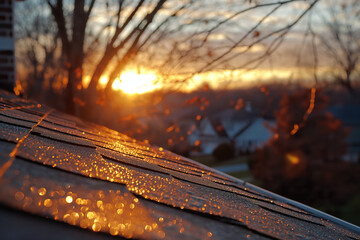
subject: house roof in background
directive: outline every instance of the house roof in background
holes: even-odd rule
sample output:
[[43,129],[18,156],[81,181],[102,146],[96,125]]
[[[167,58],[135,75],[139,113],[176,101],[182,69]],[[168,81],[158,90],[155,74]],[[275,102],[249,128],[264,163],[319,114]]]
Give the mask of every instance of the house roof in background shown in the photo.
[[223,123],[217,119],[210,119],[210,123],[218,135],[218,136],[223,137],[228,137],[228,135],[226,131],[225,130]]
[[265,125],[265,123],[270,126],[274,126],[272,125],[276,124],[272,121],[268,121],[261,118],[257,118],[252,121],[244,128],[235,134],[234,138],[243,138],[248,139],[255,138],[265,140],[269,139],[273,134],[272,134],[270,129]]
[[210,117],[213,119],[215,119],[223,121],[225,120],[232,121],[244,121],[253,119],[260,116],[260,114],[254,111],[247,111],[247,110],[243,108],[239,110],[235,110],[234,108],[229,108],[215,114]]
[[124,238],[149,239],[295,239],[360,239],[359,228],[306,206],[282,197],[157,147],[137,141],[113,130],[78,119],[32,101],[25,100],[5,92],[0,92],[0,228],[2,239],[21,239],[25,237],[36,239],[60,238],[73,239],[102,239],[117,236]]
[[339,119],[346,125],[360,125],[360,105],[352,104],[348,104],[350,105],[335,105],[330,107],[329,110],[335,117]]
[[351,127],[350,130],[348,137],[346,139],[347,143],[351,144],[352,145],[356,145],[360,147],[360,126],[354,126],[356,127]]

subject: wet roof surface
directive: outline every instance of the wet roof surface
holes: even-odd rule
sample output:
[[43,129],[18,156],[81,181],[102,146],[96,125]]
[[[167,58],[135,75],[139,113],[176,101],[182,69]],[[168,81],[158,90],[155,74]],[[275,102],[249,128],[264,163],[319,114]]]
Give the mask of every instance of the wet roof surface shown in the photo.
[[[48,107],[0,91],[0,216],[0,229],[7,230],[9,239],[13,228],[26,231],[26,219],[33,217],[35,222],[39,219],[45,227],[48,222],[64,229],[73,224],[76,231],[80,230],[92,236],[118,236],[124,238],[149,239],[304,239],[360,239],[359,231],[345,227],[298,206],[288,203],[244,182],[235,179],[190,160],[162,149],[130,138],[118,132],[105,127],[82,121],[77,118],[58,112]],[[76,233],[71,231],[67,239],[82,238]],[[42,234],[34,227],[32,231],[36,240]],[[22,217],[16,217],[20,213],[29,214]],[[19,221],[8,221],[15,216]],[[15,215],[11,215],[8,211],[13,211]]]

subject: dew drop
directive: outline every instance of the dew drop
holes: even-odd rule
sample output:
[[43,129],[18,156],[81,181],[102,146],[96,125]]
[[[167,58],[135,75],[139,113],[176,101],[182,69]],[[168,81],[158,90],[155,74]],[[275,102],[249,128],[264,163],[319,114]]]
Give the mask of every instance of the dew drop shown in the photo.
[[72,203],[73,199],[71,196],[67,196],[65,200],[67,203]]
[[52,205],[52,200],[50,199],[46,199],[44,202],[44,206],[47,207],[51,207]]
[[25,195],[21,192],[16,192],[15,197],[16,200],[19,201],[23,200],[24,196]]
[[101,226],[100,223],[96,222],[92,225],[92,230],[95,232],[99,232],[101,230]]
[[44,196],[46,193],[46,189],[42,187],[43,188],[38,189],[38,193],[40,196]]

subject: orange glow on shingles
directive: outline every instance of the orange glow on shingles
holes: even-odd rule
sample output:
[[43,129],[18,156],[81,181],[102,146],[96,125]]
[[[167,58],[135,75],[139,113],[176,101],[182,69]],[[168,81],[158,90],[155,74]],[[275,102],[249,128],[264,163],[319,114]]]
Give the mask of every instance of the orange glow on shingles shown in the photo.
[[291,154],[287,153],[289,154],[285,154],[287,155],[285,156],[287,161],[291,164],[294,165],[296,165],[300,163],[300,160],[298,156]]
[[[164,239],[165,233],[161,230],[162,226],[157,223],[157,218],[154,218],[152,211],[142,204],[141,199],[134,197],[131,193],[124,189],[120,191],[112,189],[105,191],[100,191],[84,188],[84,183],[68,185],[50,179],[44,182],[42,178],[37,178],[30,175],[31,187],[19,187],[14,185],[15,189],[11,191],[15,201],[14,203],[19,209],[30,210],[36,213],[44,213],[52,219],[63,221],[71,225],[75,225],[85,229],[89,229],[95,232],[107,232],[113,235],[119,235],[126,238]],[[70,192],[65,196],[65,190]],[[21,177],[25,174],[19,174]]]

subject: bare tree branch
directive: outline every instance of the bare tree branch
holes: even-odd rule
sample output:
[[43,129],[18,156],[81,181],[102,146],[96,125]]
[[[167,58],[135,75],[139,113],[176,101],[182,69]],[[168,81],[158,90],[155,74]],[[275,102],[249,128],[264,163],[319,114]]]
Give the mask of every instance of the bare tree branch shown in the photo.
[[[324,35],[321,33],[317,33],[316,36],[319,39],[326,51],[325,53],[332,58],[341,72],[340,74],[335,74],[335,80],[337,81],[352,93],[355,94],[355,91],[352,85],[352,75],[359,63],[360,53],[360,40],[354,36],[359,36],[359,29],[352,23],[357,17],[352,15],[348,10],[355,11],[360,8],[360,4],[356,1],[344,2],[342,6],[334,4],[330,5],[329,6],[330,19],[322,15],[322,19],[324,23],[329,31],[330,35]],[[343,14],[343,18],[337,18],[338,14]]]

